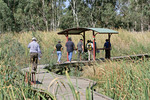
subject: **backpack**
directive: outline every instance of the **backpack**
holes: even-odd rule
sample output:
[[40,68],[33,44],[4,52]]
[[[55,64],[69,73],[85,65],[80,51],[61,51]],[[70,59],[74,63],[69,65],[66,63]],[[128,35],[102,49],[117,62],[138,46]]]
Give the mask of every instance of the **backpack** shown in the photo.
[[90,52],[93,48],[92,47],[92,44],[90,43],[88,43],[88,48],[87,48]]

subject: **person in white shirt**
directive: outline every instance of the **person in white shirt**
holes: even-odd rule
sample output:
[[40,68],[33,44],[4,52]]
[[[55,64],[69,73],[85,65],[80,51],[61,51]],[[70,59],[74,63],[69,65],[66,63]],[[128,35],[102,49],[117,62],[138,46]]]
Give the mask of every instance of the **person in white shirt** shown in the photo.
[[90,62],[91,59],[91,55],[93,60],[93,44],[91,40],[86,41],[88,42],[87,45],[88,55],[88,59]]
[[30,48],[30,61],[32,65],[32,70],[36,71],[37,70],[38,58],[38,54],[42,53],[41,52],[39,45],[36,41],[36,39],[34,36],[32,39],[32,43],[31,41],[28,45],[29,50]]

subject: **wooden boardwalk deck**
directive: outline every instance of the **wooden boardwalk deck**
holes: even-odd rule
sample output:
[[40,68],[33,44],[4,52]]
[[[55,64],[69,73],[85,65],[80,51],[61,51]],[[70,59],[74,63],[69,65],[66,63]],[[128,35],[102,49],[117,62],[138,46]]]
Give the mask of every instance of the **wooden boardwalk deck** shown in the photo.
[[[74,100],[71,90],[68,84],[68,78],[67,80],[66,76],[58,75],[54,73],[48,72],[44,69],[45,67],[44,65],[40,65],[39,64],[38,69],[36,76],[37,83],[34,85],[32,85],[33,87],[41,89],[46,90],[55,95],[56,93],[56,99],[59,100]],[[83,78],[73,77],[70,78],[70,79],[72,83],[76,90],[78,90],[80,94],[80,100],[86,100],[86,88],[89,87],[90,84],[91,86],[95,84],[95,82],[91,80]],[[98,93],[94,91],[93,92],[93,100],[112,100],[112,99],[108,97]],[[25,70],[29,70],[29,68],[24,68],[26,69],[22,69]]]
[[[55,64],[50,67],[49,66],[48,64],[47,66],[46,70],[47,69],[54,72],[58,74],[63,74],[64,73],[64,69],[65,71],[67,66],[67,68],[71,68],[75,67],[79,69],[80,70],[82,70],[82,66],[89,65],[91,65],[95,63],[95,61],[91,61],[93,60],[89,61],[73,61],[71,62],[67,61],[59,64]],[[122,59],[129,60],[133,59],[134,61],[134,59],[145,58],[143,57],[148,58],[150,57],[150,54],[139,54],[137,55],[131,55],[123,56],[115,57],[111,57],[110,61],[111,60],[112,61],[116,60],[117,61]],[[105,62],[107,60],[103,58],[97,58],[96,60],[96,64],[97,63]]]
[[[38,71],[36,75],[37,84],[33,85],[33,87],[49,91],[50,92],[54,94],[52,95],[56,95],[56,99],[59,100],[74,100],[71,90],[68,84],[68,78],[67,80],[66,76],[58,75],[52,72],[47,72],[47,70],[43,68],[50,65],[39,65],[38,67]],[[72,83],[76,90],[78,90],[80,94],[80,99],[82,100],[86,100],[86,88],[95,84],[95,82],[91,80],[77,77],[71,77],[70,79]],[[55,64],[54,67],[60,67],[64,68],[64,66],[68,66],[69,65],[73,66],[77,66],[89,64],[93,63],[93,61],[73,61],[70,63],[71,62],[66,62],[59,64]],[[146,54],[140,54],[138,55],[123,56],[117,57],[111,57],[111,60],[130,59],[142,58],[144,57],[149,58],[150,56],[150,55]],[[94,91],[93,92],[93,100],[112,100],[112,99],[108,97],[98,93]],[[98,61],[105,61],[105,59],[103,58],[99,59],[96,60]],[[29,70],[29,68],[26,68],[22,70]]]
[[150,57],[150,54],[139,54],[135,55],[131,55],[123,56],[115,57],[111,57],[111,60],[115,60],[124,59],[130,59],[143,58],[143,57],[148,58]]
[[[117,60],[126,59],[130,59],[143,58],[143,57],[148,58],[150,57],[150,54],[139,54],[135,55],[129,55],[125,56],[111,57],[110,61],[111,60]],[[58,64],[54,64],[54,66],[58,66],[71,65],[69,64],[74,65],[81,65],[81,64],[85,65],[89,64],[88,65],[94,62],[95,61],[90,60],[92,61],[72,61],[71,63],[68,61]],[[99,62],[100,61],[106,61],[105,58],[98,58],[95,60]]]

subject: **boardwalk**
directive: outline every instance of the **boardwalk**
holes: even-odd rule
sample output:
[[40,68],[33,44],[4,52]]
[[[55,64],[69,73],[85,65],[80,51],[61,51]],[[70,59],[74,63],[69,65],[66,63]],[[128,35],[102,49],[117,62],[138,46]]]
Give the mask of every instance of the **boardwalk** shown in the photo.
[[[32,85],[32,86],[41,90],[41,89],[46,90],[54,95],[55,95],[57,100],[75,100],[73,96],[72,92],[68,84],[69,82],[66,76],[58,75],[52,72],[49,72],[45,69],[46,65],[40,65],[39,64],[38,69],[36,76],[36,79],[37,81],[35,85]],[[86,100],[86,91],[87,87],[90,87],[94,85],[95,83],[94,81],[87,79],[74,77],[70,77],[70,79],[76,91],[79,91],[80,96],[80,100]],[[88,64],[88,65],[92,63],[94,61],[88,62],[90,61],[79,61],[81,62],[75,61],[70,62],[66,62],[59,64],[55,64],[54,67],[57,68],[64,68],[64,66],[69,66],[67,65],[74,67],[72,66],[77,66],[83,64],[83,65]],[[150,56],[150,55],[146,54],[140,54],[138,55],[133,55],[117,57],[111,57],[111,60],[128,59],[144,58],[143,57],[149,58]],[[106,96],[100,94],[94,91],[93,92],[93,100],[112,100],[112,99]],[[96,61],[105,61],[105,59],[99,59]],[[29,70],[29,68],[26,68],[22,70],[26,71],[24,70]]]
[[[110,60],[115,60],[128,59],[142,58],[146,57],[144,58],[149,58],[150,56],[150,54],[139,54],[135,55],[131,55],[121,56],[115,57],[111,57]],[[62,65],[75,64],[90,64],[94,61],[93,60],[89,61],[85,60],[87,61],[72,61],[71,63],[68,61],[65,62],[60,64],[54,64],[54,66]],[[105,58],[98,58],[100,59],[96,59],[96,61],[106,61]]]
[[[68,84],[68,78],[67,80],[66,76],[56,75],[58,74],[46,72],[48,71],[43,68],[46,66],[42,65],[39,65],[38,67],[38,71],[36,75],[37,84],[33,85],[32,86],[37,88],[46,90],[53,94],[56,94],[56,99],[59,100],[74,100],[71,90]],[[90,84],[91,86],[95,84],[95,82],[91,80],[82,78],[72,77],[70,79],[72,83],[76,90],[78,90],[80,94],[80,100],[86,100],[86,88],[89,87]],[[93,92],[93,100],[112,100],[111,98],[107,97],[96,92]],[[24,70],[28,70],[30,68],[24,68],[26,69],[22,69]]]

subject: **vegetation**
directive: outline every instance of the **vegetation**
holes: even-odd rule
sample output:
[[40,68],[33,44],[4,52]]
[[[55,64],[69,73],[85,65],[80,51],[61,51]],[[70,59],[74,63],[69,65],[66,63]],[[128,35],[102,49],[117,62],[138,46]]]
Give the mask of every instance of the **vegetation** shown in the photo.
[[[57,60],[56,54],[53,54],[54,47],[59,40],[61,41],[64,48],[62,58],[66,58],[66,53],[65,46],[66,40],[65,36],[60,36],[56,35],[58,29],[63,29],[75,27],[97,27],[110,28],[115,29],[119,31],[119,35],[112,35],[111,40],[112,47],[111,56],[120,56],[138,54],[142,54],[149,53],[150,49],[150,4],[150,0],[0,0],[0,72],[1,70],[0,79],[0,99],[3,100],[26,100],[31,99],[36,100],[41,98],[46,99],[43,94],[47,94],[51,98],[55,100],[55,95],[52,94],[46,91],[40,92],[32,87],[31,85],[24,82],[24,74],[20,70],[25,67],[29,66],[29,51],[27,46],[33,36],[37,38],[39,45],[40,43],[42,54],[42,58],[39,62],[39,64],[48,64],[53,65]],[[96,81],[97,85],[93,88],[100,93],[108,96],[116,100],[120,100],[121,99],[126,100],[131,99],[150,100],[150,60],[145,58],[141,59],[133,60],[109,61],[104,63],[98,64],[91,66],[84,66],[82,72],[76,74],[78,74]],[[68,79],[68,84],[73,93],[74,99],[80,100],[80,96],[73,86],[70,80],[69,74],[66,71],[66,75]],[[97,48],[102,48],[104,43],[107,36],[105,35],[96,35]],[[91,100],[91,89],[87,87],[86,94],[86,98]],[[77,37],[71,37],[76,46],[81,36],[75,36]],[[99,51],[101,52],[97,54],[97,58],[104,57],[104,51]],[[92,38],[92,34],[86,34],[87,40]],[[73,58],[77,60],[77,54],[73,54]],[[65,6],[66,1],[69,6]],[[67,60],[66,59],[62,59],[62,62]]]
[[124,60],[116,62],[117,61],[109,62],[105,62],[97,65],[91,66],[85,66],[83,70],[84,70],[83,76],[95,80],[97,83],[98,84],[94,87],[97,92],[101,93],[110,97],[115,100],[129,100],[127,99],[136,100],[149,100],[150,96],[149,89],[150,91],[150,76],[149,78],[150,72],[149,74],[150,70],[150,60],[143,59],[145,60],[140,59],[136,61],[134,60],[132,60],[128,61]]
[[[58,32],[44,32],[36,31],[38,32],[19,33],[21,34],[15,33],[0,34],[0,62],[1,76],[0,74],[1,83],[0,87],[1,91],[0,98],[9,99],[13,99],[18,98],[22,99],[27,98],[38,98],[43,96],[39,93],[35,94],[31,88],[30,85],[24,84],[24,77],[19,70],[24,67],[29,66],[29,51],[27,47],[28,43],[30,42],[32,37],[34,36],[38,39],[38,43],[40,44],[42,52],[42,59],[40,60],[40,64],[45,64],[49,63],[51,64],[55,63],[57,58],[55,54],[52,55],[52,51],[54,50],[54,47],[58,40],[61,40],[64,47],[66,39],[65,36],[58,36],[56,33]],[[136,61],[134,60],[128,61],[124,60],[120,61],[115,61],[98,64],[91,66],[85,66],[82,73],[83,77],[87,77],[94,80],[98,83],[94,88],[97,91],[114,99],[143,99],[148,100],[150,97],[149,93],[150,89],[150,76],[150,72],[149,68],[150,64],[148,59],[140,59]],[[121,29],[117,31],[119,31],[119,35],[112,35],[111,39],[112,47],[112,56],[120,56],[125,55],[138,54],[149,53],[150,47],[150,39],[149,41],[150,36],[149,32],[142,33],[130,32]],[[107,37],[106,35],[97,35],[96,38],[97,46],[102,48],[104,42]],[[81,37],[82,36],[71,37],[73,38],[71,39],[75,42],[75,46]],[[96,57],[104,57],[104,52],[102,50]],[[92,39],[92,34],[87,33],[87,39]],[[89,94],[90,89],[87,89],[87,98],[91,98]],[[63,54],[63,58],[66,58],[66,51],[64,48]],[[74,89],[72,86],[70,81],[70,87],[74,93]],[[75,98],[78,98],[79,94],[74,94]],[[73,54],[75,59],[75,57],[77,58],[75,54]],[[67,59],[61,59],[65,61]],[[52,98],[54,96],[50,95]],[[69,76],[68,77],[69,80]]]
[[[26,32],[19,34],[15,33],[1,34],[0,37],[1,50],[1,55],[0,57],[3,58],[6,56],[12,56],[10,57],[9,57],[8,61],[13,59],[16,63],[14,64],[20,65],[23,67],[22,65],[27,66],[29,62],[29,51],[27,47],[28,43],[30,42],[32,37],[34,36],[37,38],[39,45],[40,43],[42,54],[42,59],[40,60],[40,64],[45,64],[51,62],[51,63],[55,63],[57,56],[56,58],[56,54],[52,54],[55,46],[59,39],[61,41],[64,48],[63,53],[63,58],[66,58],[66,48],[65,50],[66,37],[62,35],[57,35],[57,32],[59,31],[53,32],[42,32],[38,31],[36,32]],[[112,56],[122,56],[127,55],[140,54],[149,53],[150,47],[149,48],[150,43],[150,39],[149,41],[150,36],[149,32],[142,33],[138,33],[134,32],[131,33],[127,31],[121,29],[117,31],[119,31],[119,35],[112,35],[111,39],[112,49]],[[106,38],[107,38],[107,35],[97,35],[96,38],[97,46],[98,48],[102,48]],[[82,38],[82,36],[72,36],[72,40],[75,42],[75,46],[76,46],[80,38]],[[86,37],[87,40],[90,39],[92,40],[92,36],[91,32],[88,32],[86,35],[87,39]],[[98,55],[97,53],[97,57],[104,57],[104,51],[100,51],[100,52]],[[72,58],[77,59],[77,55],[75,54],[73,54],[74,57]],[[66,61],[66,59],[62,59],[62,61]],[[53,58],[54,59],[49,59],[49,58]],[[2,49],[3,47],[3,51]]]
[[[25,100],[33,98],[31,99],[33,100],[37,100],[41,98],[43,98],[43,94],[41,94],[38,90],[33,88],[30,84],[27,83],[26,84],[24,79],[25,77],[20,68],[21,64],[24,64],[24,57],[21,55],[24,55],[25,52],[23,47],[22,46],[18,41],[13,39],[9,36],[7,37],[5,37],[4,40],[2,40],[0,44],[1,44],[0,53],[0,72],[1,70],[0,77],[0,99],[3,100]],[[50,94],[48,95],[52,98],[54,97],[49,93],[45,92],[45,94]]]
[[[132,31],[149,31],[150,29],[150,5],[149,7],[150,1],[148,0],[4,0],[0,0],[0,31],[3,32],[7,32],[11,31],[15,32],[26,31],[50,31],[55,30],[58,28],[64,29],[68,28],[77,27],[98,27],[117,28],[115,29],[121,28],[126,29]],[[64,6],[66,5],[66,1],[67,1],[68,5],[69,6]]]

